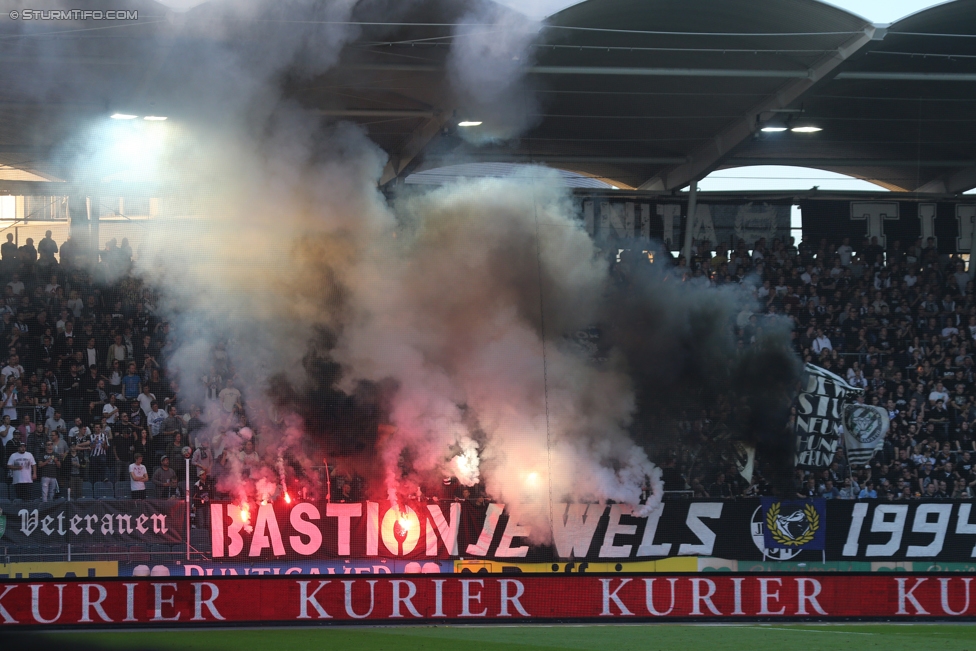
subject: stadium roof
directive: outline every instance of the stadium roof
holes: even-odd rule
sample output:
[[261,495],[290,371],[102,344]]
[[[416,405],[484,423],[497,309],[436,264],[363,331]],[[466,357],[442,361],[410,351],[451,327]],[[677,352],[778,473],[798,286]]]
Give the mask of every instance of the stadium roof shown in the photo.
[[[450,164],[478,162],[538,162],[628,188],[673,192],[717,169],[756,164],[797,165],[823,169],[871,180],[893,190],[956,193],[976,186],[976,2],[957,0],[936,6],[884,27],[817,0],[588,0],[549,17],[540,32],[525,79],[535,101],[526,103],[531,126],[517,138],[478,146],[455,126],[459,118],[492,118],[472,114],[451,86],[447,60],[449,45],[457,37],[453,26],[476,1],[429,0],[399,7],[394,17],[380,22],[357,15],[359,34],[332,70],[311,80],[297,75],[286,80],[287,95],[330,120],[345,119],[361,123],[391,157],[382,182]],[[150,0],[133,0],[141,19],[108,32],[94,29],[55,34],[50,24],[0,23],[0,81],[7,91],[0,105],[0,163],[47,178],[68,180],[63,148],[78,128],[122,105],[141,105],[179,117],[178,90],[186,66],[193,65],[193,40],[202,37],[185,26],[207,19],[218,5],[209,2],[178,17]],[[254,39],[287,38],[294,25],[254,26]],[[762,132],[762,126],[820,126],[819,133]]]

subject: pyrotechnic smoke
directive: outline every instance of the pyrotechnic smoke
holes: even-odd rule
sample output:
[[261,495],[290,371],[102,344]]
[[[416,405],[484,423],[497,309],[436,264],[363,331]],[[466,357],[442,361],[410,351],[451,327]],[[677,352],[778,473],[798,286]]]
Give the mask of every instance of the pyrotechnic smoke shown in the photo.
[[506,139],[521,134],[534,120],[536,104],[525,77],[525,71],[534,61],[532,46],[539,34],[542,24],[516,11],[511,10],[493,2],[476,3],[459,19],[448,63],[452,84],[457,92],[463,119],[476,120],[483,123],[479,129],[460,131],[461,136],[476,143]]
[[[448,471],[470,486],[481,478],[495,499],[535,505],[522,515],[543,533],[548,499],[614,500],[637,504],[645,478],[658,477],[643,451],[625,433],[635,405],[627,376],[601,368],[563,343],[562,335],[589,326],[597,320],[608,278],[606,261],[600,259],[555,173],[533,168],[523,176],[499,180],[466,181],[404,199],[396,208],[402,225],[398,238],[373,248],[358,273],[349,275],[349,322],[334,354],[347,370],[347,387],[360,379],[395,378],[399,385],[389,416],[398,433],[381,445],[391,498],[408,486],[427,483]],[[397,463],[404,454],[409,458],[409,470]]]
[[[177,34],[191,37],[172,46],[165,85],[183,89],[170,103],[183,109],[152,172],[161,185],[204,208],[195,219],[157,219],[139,258],[138,272],[164,294],[159,311],[173,323],[174,338],[165,351],[186,400],[202,404],[213,348],[224,341],[257,441],[260,463],[249,469],[238,455],[252,431],[213,403],[206,413],[214,445],[232,451],[222,486],[242,501],[274,497],[299,469],[311,476],[313,442],[358,446],[363,474],[370,474],[372,497],[402,498],[453,474],[466,486],[482,481],[493,498],[522,505],[515,511],[539,541],[549,534],[550,500],[611,500],[637,505],[646,484],[654,491],[642,509],[647,512],[661,501],[660,473],[631,435],[661,405],[661,418],[673,416],[672,404],[700,380],[720,392],[747,375],[721,366],[737,359],[726,329],[749,296],[692,287],[655,272],[635,279],[627,291],[613,289],[605,256],[582,229],[577,209],[555,174],[537,168],[513,178],[462,182],[388,202],[376,187],[387,157],[359,128],[348,124],[323,125],[321,118],[284,97],[283,78],[311,76],[333,65],[358,28],[336,24],[368,17],[387,3],[222,4],[201,7],[173,24]],[[499,9],[481,4],[457,22],[492,22],[498,29],[475,34],[462,27],[449,62],[454,85],[479,109],[492,113],[494,135],[508,135],[526,126],[531,102],[516,98],[533,28]],[[596,361],[571,343],[572,333],[596,324],[604,328],[611,351],[608,361]],[[770,385],[759,373],[739,388],[751,397],[764,395]],[[306,22],[275,23],[273,17],[308,17]]]

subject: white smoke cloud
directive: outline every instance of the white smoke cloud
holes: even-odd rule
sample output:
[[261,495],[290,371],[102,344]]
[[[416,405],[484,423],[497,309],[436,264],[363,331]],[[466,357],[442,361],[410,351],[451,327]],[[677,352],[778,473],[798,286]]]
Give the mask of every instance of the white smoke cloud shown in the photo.
[[[396,379],[401,387],[394,398],[390,417],[398,432],[381,447],[392,497],[410,492],[401,488],[453,470],[465,484],[482,477],[491,496],[509,502],[533,502],[521,517],[536,532],[546,532],[547,499],[614,500],[637,504],[645,478],[658,476],[644,452],[630,441],[625,431],[636,405],[627,377],[598,367],[560,343],[563,334],[592,324],[608,281],[606,262],[599,258],[555,172],[533,168],[520,177],[460,182],[404,200],[397,209],[404,222],[400,237],[383,244],[350,279],[350,309],[355,326],[346,328],[335,353],[346,369],[347,387],[359,380]],[[404,472],[398,458],[408,451],[411,470]],[[480,439],[480,451],[471,444]]]
[[[310,383],[304,364],[310,344],[327,331],[334,339],[333,356],[344,372],[339,387],[352,395],[363,381],[394,385],[385,417],[393,427],[379,434],[374,452],[385,494],[396,500],[453,474],[466,486],[482,482],[494,498],[521,505],[520,518],[539,540],[548,535],[549,500],[614,500],[637,505],[648,477],[656,490],[646,509],[660,502],[659,473],[627,433],[636,406],[630,378],[614,366],[598,366],[564,343],[563,336],[595,322],[608,282],[607,265],[577,221],[571,198],[556,174],[533,168],[524,177],[461,182],[389,204],[377,188],[387,155],[353,124],[323,125],[320,117],[283,97],[283,74],[313,75],[333,65],[358,28],[344,26],[356,6],[352,1],[331,3],[291,2],[273,6],[282,12],[299,7],[314,26],[305,30],[254,19],[269,7],[255,3],[208,4],[188,12],[177,26],[190,39],[166,69],[179,76],[180,96],[167,99],[183,111],[165,126],[173,132],[154,169],[161,186],[179,189],[176,205],[150,225],[136,271],[164,293],[159,311],[172,321],[175,340],[168,348],[169,362],[188,401],[204,402],[201,377],[209,373],[213,347],[225,341],[263,461],[248,474],[239,456],[248,436],[231,415],[210,404],[208,437],[231,453],[221,487],[242,500],[272,498],[282,484],[282,456],[309,472],[315,462],[304,443],[312,436],[295,403],[282,415],[268,393],[273,380],[284,375],[295,388]],[[537,25],[490,5],[482,5],[460,22],[491,23],[494,29],[460,33],[449,62],[453,81],[475,109],[485,111],[488,132],[496,136],[514,133],[528,122],[521,75]],[[199,207],[194,218],[180,216],[191,202]],[[260,49],[241,48],[241,42],[260,42]]]
[[502,140],[516,136],[530,126],[537,111],[534,96],[529,90],[524,72],[533,59],[532,45],[538,36],[542,23],[493,2],[478,2],[458,22],[448,62],[448,69],[463,112],[461,119],[479,121],[483,123],[478,129],[461,131],[462,136],[475,142]]

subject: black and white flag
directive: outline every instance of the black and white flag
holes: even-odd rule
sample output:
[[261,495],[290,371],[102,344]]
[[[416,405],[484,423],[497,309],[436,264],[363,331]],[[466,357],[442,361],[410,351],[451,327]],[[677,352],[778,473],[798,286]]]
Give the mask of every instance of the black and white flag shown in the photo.
[[735,463],[740,475],[744,478],[747,483],[751,484],[754,471],[755,449],[753,445],[739,441],[733,441],[732,445]]
[[853,387],[838,375],[811,364],[806,364],[804,371],[804,386],[796,399],[796,420],[795,424],[796,446],[795,462],[797,467],[820,468],[829,466],[836,452],[840,434],[838,426],[842,425],[842,408],[847,401],[863,393],[862,389]]
[[844,439],[849,464],[860,466],[868,463],[876,451],[882,447],[890,425],[887,410],[881,407],[869,405],[855,404],[845,405],[843,413],[843,423]]

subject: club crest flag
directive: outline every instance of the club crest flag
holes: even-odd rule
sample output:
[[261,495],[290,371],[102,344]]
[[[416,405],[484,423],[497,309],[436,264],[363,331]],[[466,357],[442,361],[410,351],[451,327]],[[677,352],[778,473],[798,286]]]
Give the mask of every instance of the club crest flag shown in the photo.
[[876,451],[882,447],[890,425],[888,413],[884,408],[871,405],[849,404],[844,406],[843,420],[844,441],[849,462],[854,465],[860,466],[868,463]]
[[816,550],[824,550],[826,543],[826,500],[820,499],[797,501],[779,500],[775,498],[762,498],[764,542],[767,549]]
[[847,401],[863,393],[862,389],[851,386],[841,377],[827,370],[807,363],[804,370],[804,385],[795,401],[796,414],[795,423],[796,449],[795,465],[799,467],[812,468],[824,468],[830,465],[836,452],[840,436],[839,426],[842,422],[842,410]]
[[740,475],[744,478],[747,483],[751,483],[754,471],[755,447],[747,443],[740,441],[734,441],[732,444],[735,463]]

